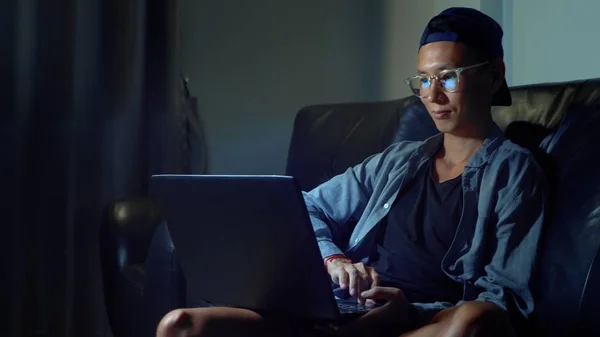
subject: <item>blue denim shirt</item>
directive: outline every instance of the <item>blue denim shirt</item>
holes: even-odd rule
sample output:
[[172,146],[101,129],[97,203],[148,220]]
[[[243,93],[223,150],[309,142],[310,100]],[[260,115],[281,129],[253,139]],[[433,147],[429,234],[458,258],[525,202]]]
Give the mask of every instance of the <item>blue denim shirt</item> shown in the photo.
[[[441,267],[447,275],[464,286],[464,296],[461,302],[475,300],[492,302],[510,313],[528,317],[534,309],[534,301],[532,293],[532,276],[543,222],[546,199],[546,181],[543,173],[530,152],[513,143],[504,137],[498,127],[469,160],[462,174],[463,202],[462,215],[452,244],[442,261]],[[369,157],[362,163],[333,178],[309,192],[304,192],[304,197],[321,253],[324,258],[336,254],[345,254],[354,261],[368,262],[368,256],[375,242],[376,227],[388,213],[397,195],[436,152],[442,146],[443,133],[421,142],[401,142],[393,144],[383,152]],[[450,307],[455,303],[436,302],[432,303],[414,303],[425,325],[440,310]]]

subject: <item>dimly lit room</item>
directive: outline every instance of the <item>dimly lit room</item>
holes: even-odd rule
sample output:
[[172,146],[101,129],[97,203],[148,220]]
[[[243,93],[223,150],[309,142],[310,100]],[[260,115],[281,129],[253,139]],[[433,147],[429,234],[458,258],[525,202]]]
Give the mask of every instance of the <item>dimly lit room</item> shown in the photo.
[[0,335],[20,337],[165,337],[200,336],[271,337],[506,337],[600,337],[600,147],[600,75],[597,19],[599,0],[2,0],[0,4],[1,56],[0,164],[3,225],[3,317]]

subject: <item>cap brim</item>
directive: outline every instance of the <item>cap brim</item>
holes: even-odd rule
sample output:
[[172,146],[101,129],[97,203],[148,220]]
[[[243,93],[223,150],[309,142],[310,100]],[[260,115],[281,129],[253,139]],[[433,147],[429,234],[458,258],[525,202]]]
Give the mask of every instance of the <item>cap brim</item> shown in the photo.
[[512,97],[506,81],[505,79],[500,89],[493,95],[491,105],[494,106],[508,106],[512,105]]

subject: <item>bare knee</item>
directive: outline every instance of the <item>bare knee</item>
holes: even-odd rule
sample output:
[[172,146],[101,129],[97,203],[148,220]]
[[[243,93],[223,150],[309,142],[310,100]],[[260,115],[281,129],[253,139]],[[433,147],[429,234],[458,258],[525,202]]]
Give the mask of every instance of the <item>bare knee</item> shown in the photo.
[[249,310],[232,308],[214,307],[210,308],[175,309],[163,317],[157,328],[157,337],[172,337],[193,336],[197,337],[220,336],[264,336],[266,332],[271,332],[265,325],[261,316],[256,313]]
[[157,328],[157,337],[205,336],[208,327],[215,318],[211,310],[204,308],[197,308],[195,309],[177,309],[170,312],[163,317]]
[[458,321],[471,325],[491,315],[495,314],[499,314],[500,309],[498,307],[491,303],[475,301],[470,301],[458,306],[453,318]]
[[186,329],[190,329],[192,324],[190,315],[186,311],[185,309],[177,309],[170,312],[162,318],[160,322],[157,327],[157,337],[173,337],[183,335]]
[[512,335],[512,327],[508,318],[505,312],[497,306],[493,304],[479,301],[471,301],[463,304],[456,308],[455,312],[448,319],[447,324],[447,328],[444,334],[445,337],[461,337],[484,336],[508,336]]

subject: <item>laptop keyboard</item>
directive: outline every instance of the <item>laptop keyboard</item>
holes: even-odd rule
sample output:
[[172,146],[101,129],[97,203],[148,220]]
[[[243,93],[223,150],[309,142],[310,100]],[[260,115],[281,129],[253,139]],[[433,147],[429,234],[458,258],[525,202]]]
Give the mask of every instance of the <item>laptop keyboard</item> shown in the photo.
[[361,305],[354,301],[338,301],[337,303],[339,310],[341,314],[363,314],[368,312],[372,309],[366,306],[362,305]]

